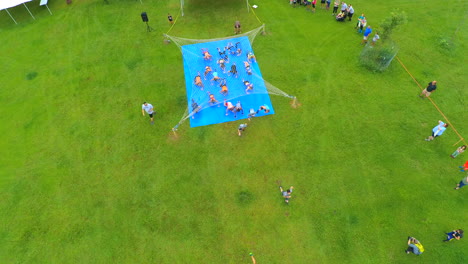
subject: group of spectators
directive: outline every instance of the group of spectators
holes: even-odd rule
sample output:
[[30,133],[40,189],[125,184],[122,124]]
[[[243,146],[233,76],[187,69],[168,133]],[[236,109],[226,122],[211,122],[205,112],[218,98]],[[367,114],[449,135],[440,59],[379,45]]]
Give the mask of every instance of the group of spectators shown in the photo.
[[[334,0],[333,7],[332,16],[335,16],[336,21],[345,22],[346,20],[351,21],[355,11],[352,5],[338,0]],[[360,44],[367,44],[373,29],[367,25],[367,19],[363,13],[359,17],[355,28],[358,34],[363,34],[363,39]],[[424,248],[419,240],[413,237],[408,237],[407,243],[408,247],[404,252],[408,254],[412,253],[419,255],[424,252]],[[427,141],[431,141],[443,134],[448,126],[449,125],[439,120],[439,124],[433,128],[431,136],[425,139]],[[297,4],[306,6],[307,10],[315,12],[316,8],[316,0],[290,0],[290,4],[295,8]],[[444,242],[450,241],[454,239],[459,241],[463,236],[463,229],[457,229],[447,233]],[[427,87],[423,91],[420,96],[422,98],[426,98],[430,96],[430,94],[436,90],[436,81],[434,81],[429,83]],[[455,158],[466,150],[467,146],[463,145],[455,150],[450,156],[451,158]],[[292,188],[284,192],[280,185],[280,190],[284,198],[286,203],[288,203],[291,196]],[[468,184],[468,175],[464,175],[466,176],[458,183],[454,189],[457,190]],[[321,9],[329,10],[331,4],[331,0],[321,0]],[[380,37],[377,31],[375,33],[370,44],[374,47]],[[468,171],[468,160],[464,165],[459,167],[462,172]],[[337,11],[340,6],[340,12]]]
[[[340,0],[334,0],[333,5],[332,16],[335,16],[336,21],[344,22],[345,21],[351,21],[354,15],[355,11],[352,5]],[[367,44],[371,34],[373,32],[371,26],[367,26],[367,20],[364,14],[360,14],[362,15],[359,17],[355,28],[359,34],[363,34],[363,39],[360,44]],[[296,7],[297,5],[301,6],[305,6],[306,10],[315,13],[317,0],[290,0],[289,2],[291,6]],[[331,0],[321,0],[321,6],[320,8],[328,11],[330,8]],[[375,33],[370,44],[374,47],[376,43],[380,38],[379,33],[375,31]],[[340,12],[337,12],[339,8]]]

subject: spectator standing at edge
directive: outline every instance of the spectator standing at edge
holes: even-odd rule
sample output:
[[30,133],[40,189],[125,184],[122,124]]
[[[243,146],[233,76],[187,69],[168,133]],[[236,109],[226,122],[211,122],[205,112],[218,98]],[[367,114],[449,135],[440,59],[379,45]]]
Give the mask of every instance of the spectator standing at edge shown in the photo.
[[174,24],[173,19],[173,18],[170,14],[169,12],[168,14],[168,20],[171,25]]
[[435,139],[437,137],[442,135],[445,131],[448,126],[449,125],[439,120],[439,124],[433,128],[432,133],[433,134],[424,140],[429,141],[431,141]]
[[364,14],[362,14],[358,19],[358,21],[356,27],[358,33],[362,33],[363,29],[366,27],[367,21]]
[[372,40],[371,45],[374,46],[375,46],[376,42],[380,39],[380,35],[379,37],[378,32],[376,32]]
[[364,32],[363,41],[362,39],[361,45],[363,44],[367,44],[368,38],[369,36],[372,32],[372,30],[370,26],[368,26]]
[[437,81],[433,80],[435,81],[430,82],[426,88],[424,89],[420,95],[420,98],[424,99],[424,97],[429,97],[437,88]]
[[346,13],[347,11],[348,6],[344,1],[341,6],[341,12]]
[[235,21],[235,25],[234,26],[235,30],[235,34],[240,34],[241,32],[241,26],[240,21]]
[[354,13],[354,9],[351,4],[350,6],[349,4],[348,10],[347,8],[348,16],[348,21],[351,21],[352,17]]
[[335,0],[334,3],[333,11],[332,12],[332,16],[336,16],[338,12],[337,11],[340,4],[340,0]]

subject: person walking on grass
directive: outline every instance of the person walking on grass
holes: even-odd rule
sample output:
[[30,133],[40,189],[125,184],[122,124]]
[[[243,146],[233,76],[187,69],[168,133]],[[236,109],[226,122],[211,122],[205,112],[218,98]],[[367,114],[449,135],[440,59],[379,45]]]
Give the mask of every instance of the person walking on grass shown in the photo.
[[459,229],[455,230],[451,231],[453,232],[446,233],[447,237],[447,239],[445,240],[443,240],[443,242],[447,242],[452,240],[454,239],[459,240],[464,237],[463,236],[464,231],[462,229]]
[[424,140],[429,141],[431,141],[435,139],[436,137],[440,136],[444,133],[446,129],[449,125],[439,120],[439,124],[433,128],[432,133],[433,134]]
[[145,116],[145,112],[149,115],[151,124],[152,126],[154,123],[154,118],[153,116],[154,112],[153,105],[150,104],[146,102],[145,101],[142,105],[142,115]]
[[351,21],[352,17],[354,14],[354,7],[353,9],[352,5],[348,5],[350,6],[347,8],[348,17],[348,21]]
[[171,25],[174,24],[173,19],[173,18],[168,12],[168,20]]
[[372,40],[371,45],[374,46],[375,46],[376,42],[380,39],[380,35],[379,37],[378,32],[376,32]]
[[288,189],[285,191],[283,190],[282,186],[279,186],[280,191],[282,195],[285,200],[285,203],[288,204],[289,204],[289,199],[291,198],[291,194],[293,190],[294,187],[292,186]]
[[357,26],[356,24],[357,33],[362,33],[364,28],[366,27],[367,21],[364,14],[362,14],[358,19]]
[[465,151],[467,147],[468,146],[465,145],[458,147],[456,151],[449,156],[452,158],[456,158],[457,156]]
[[238,136],[241,136],[242,134],[242,132],[244,132],[247,126],[247,123],[242,123],[244,124],[240,124],[238,128]]
[[416,255],[420,255],[424,252],[424,248],[420,242],[416,239],[412,237],[408,237],[408,242],[407,240],[408,247],[406,251],[404,252],[407,254],[413,253]]
[[326,0],[326,10],[328,11],[330,7],[331,1],[332,0]]
[[422,92],[419,96],[420,96],[420,98],[424,99],[425,97],[429,97],[437,88],[437,83],[435,80],[429,83],[428,84],[428,85]]
[[464,177],[457,185],[454,189],[457,190],[461,188],[466,185],[468,185],[468,175]]
[[361,45],[363,44],[367,44],[368,38],[369,36],[372,32],[372,30],[370,26],[368,26],[364,32],[363,41],[362,39]]
[[235,21],[235,25],[234,26],[235,30],[235,34],[240,34],[241,32],[241,26],[240,21]]

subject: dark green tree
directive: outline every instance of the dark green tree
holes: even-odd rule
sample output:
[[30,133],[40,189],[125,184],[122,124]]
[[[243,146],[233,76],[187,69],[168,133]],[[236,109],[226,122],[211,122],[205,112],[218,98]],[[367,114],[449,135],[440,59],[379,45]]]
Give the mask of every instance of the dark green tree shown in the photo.
[[381,35],[382,40],[386,40],[389,39],[394,29],[398,26],[406,23],[407,21],[407,16],[405,12],[403,11],[396,10],[392,12],[391,12],[389,17],[385,18],[378,27],[380,28],[379,32]]

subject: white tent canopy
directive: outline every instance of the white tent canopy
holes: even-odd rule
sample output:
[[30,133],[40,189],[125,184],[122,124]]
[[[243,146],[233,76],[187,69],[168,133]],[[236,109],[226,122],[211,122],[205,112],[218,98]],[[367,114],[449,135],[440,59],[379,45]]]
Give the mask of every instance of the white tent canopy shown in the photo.
[[26,2],[29,2],[33,0],[3,0],[1,1],[0,2],[0,10],[1,10],[9,8],[22,4]]
[[[17,24],[16,20],[13,17],[7,9],[13,7],[23,4],[33,19],[35,19],[35,18],[28,8],[25,3],[27,2],[31,2],[33,0],[0,0],[0,11],[4,9],[16,24]],[[50,10],[47,5],[48,0],[41,0],[40,3],[41,7],[42,5],[46,5],[47,8],[51,14],[52,14]]]

